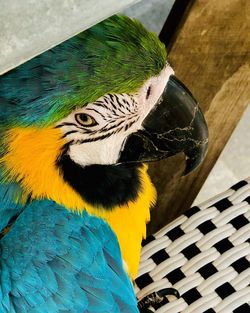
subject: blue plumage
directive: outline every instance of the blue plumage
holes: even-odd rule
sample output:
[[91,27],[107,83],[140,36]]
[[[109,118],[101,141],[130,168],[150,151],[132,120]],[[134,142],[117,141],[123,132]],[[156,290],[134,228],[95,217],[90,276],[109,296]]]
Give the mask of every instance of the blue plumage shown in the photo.
[[[137,305],[132,285],[127,275],[124,271],[118,243],[116,237],[110,228],[103,220],[89,215],[85,212],[81,215],[70,212],[52,201],[43,200],[32,202],[25,207],[7,234],[3,236],[0,242],[1,255],[0,284],[0,312],[31,313],[61,313],[72,312],[101,313],[138,312]],[[15,213],[20,213],[21,208],[16,208]]]
[[[14,199],[16,195],[21,193],[21,189],[19,185],[16,183],[10,183],[6,184],[2,183],[0,185],[0,232],[5,228],[13,217],[21,212],[23,208],[20,204],[14,202],[13,199]],[[2,178],[1,173],[0,171],[0,179]]]

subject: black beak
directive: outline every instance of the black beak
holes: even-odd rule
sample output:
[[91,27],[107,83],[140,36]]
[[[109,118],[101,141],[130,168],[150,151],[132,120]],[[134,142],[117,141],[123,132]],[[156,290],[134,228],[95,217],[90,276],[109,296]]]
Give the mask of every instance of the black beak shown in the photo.
[[161,97],[153,110],[147,116],[143,122],[143,129],[130,135],[127,139],[119,158],[118,163],[143,162],[148,162],[170,157],[180,152],[184,152],[186,156],[186,168],[184,174],[185,175],[195,169],[202,161],[206,155],[208,143],[208,130],[206,122],[197,102],[189,90],[174,76],[170,76],[169,80]]

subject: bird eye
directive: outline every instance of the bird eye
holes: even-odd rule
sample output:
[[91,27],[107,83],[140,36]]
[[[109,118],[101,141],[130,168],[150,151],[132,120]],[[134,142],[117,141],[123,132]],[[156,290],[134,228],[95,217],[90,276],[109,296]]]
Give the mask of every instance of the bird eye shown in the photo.
[[77,122],[81,125],[85,127],[89,127],[94,126],[98,124],[95,119],[91,116],[87,114],[83,113],[79,113],[75,115],[75,118]]
[[151,86],[149,86],[147,90],[146,97],[147,100],[151,94]]

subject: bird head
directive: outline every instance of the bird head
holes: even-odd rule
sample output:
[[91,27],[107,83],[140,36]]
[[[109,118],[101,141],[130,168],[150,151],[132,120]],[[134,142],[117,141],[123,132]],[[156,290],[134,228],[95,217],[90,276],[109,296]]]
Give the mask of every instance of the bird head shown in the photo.
[[[187,88],[175,78],[173,70],[167,61],[166,49],[155,34],[147,31],[139,22],[124,16],[113,16],[59,45],[0,77],[0,99],[1,111],[0,116],[2,139],[1,164],[2,168],[2,183],[17,183],[21,190],[22,197],[41,198],[49,198],[73,208],[81,206],[81,193],[77,188],[81,180],[82,170],[97,166],[114,170],[168,157],[183,151],[187,157],[186,173],[195,168],[203,159],[207,148],[207,126],[196,101]],[[75,194],[72,198],[72,188]]]

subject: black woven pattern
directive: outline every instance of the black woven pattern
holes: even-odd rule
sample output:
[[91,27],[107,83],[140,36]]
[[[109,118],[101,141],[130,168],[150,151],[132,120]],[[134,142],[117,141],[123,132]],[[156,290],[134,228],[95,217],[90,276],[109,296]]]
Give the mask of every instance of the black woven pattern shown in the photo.
[[[177,289],[181,294],[181,299],[168,299],[163,303],[153,306],[154,310],[161,308],[167,313],[169,305],[171,305],[171,312],[175,312],[172,304],[176,304],[176,312],[191,312],[194,307],[199,308],[201,312],[211,313],[216,312],[250,312],[250,183],[250,179],[235,184],[224,196],[219,195],[213,202],[209,201],[203,205],[193,207],[178,219],[155,234],[148,237],[143,243],[140,268],[135,288],[138,299],[142,299],[154,286],[155,290],[172,287]],[[150,256],[144,257],[148,242],[155,248]],[[166,242],[165,246],[161,243]]]

